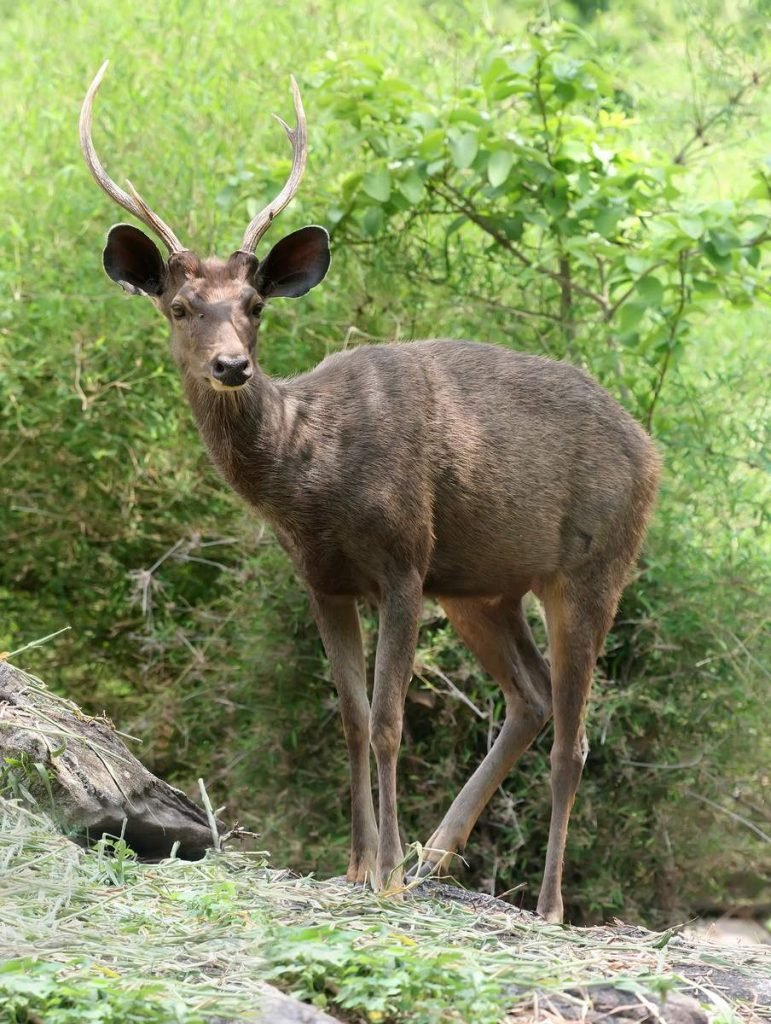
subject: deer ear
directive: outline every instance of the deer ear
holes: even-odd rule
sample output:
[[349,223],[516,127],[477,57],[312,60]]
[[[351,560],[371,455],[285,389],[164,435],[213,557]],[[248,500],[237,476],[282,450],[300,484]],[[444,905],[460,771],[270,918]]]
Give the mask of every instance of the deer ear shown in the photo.
[[305,294],[323,279],[330,265],[329,234],[324,228],[314,225],[305,227],[287,235],[275,244],[258,268],[256,284],[257,289],[264,298],[285,297],[298,297]]
[[167,268],[158,248],[152,240],[140,230],[128,224],[118,224],[110,229],[103,255],[103,265],[107,275],[129,293],[151,296],[158,296],[164,291],[167,275]]

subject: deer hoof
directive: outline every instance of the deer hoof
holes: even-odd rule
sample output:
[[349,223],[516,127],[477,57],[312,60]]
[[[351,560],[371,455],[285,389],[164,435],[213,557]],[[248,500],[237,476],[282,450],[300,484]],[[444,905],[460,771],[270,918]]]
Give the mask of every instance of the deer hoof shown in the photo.
[[352,859],[350,863],[345,877],[347,882],[357,885],[364,886],[373,884],[374,874],[374,864],[366,860]]
[[539,906],[537,908],[537,915],[543,919],[544,923],[551,924],[562,924],[564,915],[561,900],[559,904]]

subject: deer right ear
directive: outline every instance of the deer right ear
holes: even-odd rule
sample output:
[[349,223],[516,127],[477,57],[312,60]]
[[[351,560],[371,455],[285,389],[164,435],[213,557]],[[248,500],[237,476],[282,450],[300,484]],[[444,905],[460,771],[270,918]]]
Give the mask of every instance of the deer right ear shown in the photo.
[[129,293],[150,296],[159,296],[163,292],[167,277],[167,267],[158,248],[152,240],[140,230],[129,224],[118,224],[109,231],[103,255],[103,265],[107,275]]

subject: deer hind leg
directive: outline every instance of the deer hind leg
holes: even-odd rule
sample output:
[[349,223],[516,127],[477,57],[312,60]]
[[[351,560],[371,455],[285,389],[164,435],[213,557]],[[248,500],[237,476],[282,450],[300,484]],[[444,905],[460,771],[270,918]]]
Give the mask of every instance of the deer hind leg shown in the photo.
[[612,582],[593,580],[584,584],[561,580],[545,588],[544,599],[548,630],[551,665],[554,726],[554,737],[551,753],[552,811],[543,880],[537,907],[538,912],[547,922],[560,923],[563,917],[563,904],[561,892],[562,873],[569,818],[588,751],[584,723],[584,716],[597,657],[612,621],[621,587]]
[[352,813],[352,838],[347,880],[356,883],[373,882],[375,873],[378,843],[378,833],[373,802],[370,769],[370,709],[366,688],[365,660],[359,620],[355,601],[349,598],[332,598],[312,592],[311,604],[330,665],[337,692],[349,757]]
[[486,670],[500,685],[506,699],[506,713],[503,726],[487,755],[452,803],[440,825],[428,841],[426,857],[420,869],[420,875],[446,870],[454,852],[463,849],[479,816],[516,761],[532,742],[548,720],[551,712],[551,701],[549,667],[537,648],[523,612],[520,599],[442,599],[441,603],[455,629]]

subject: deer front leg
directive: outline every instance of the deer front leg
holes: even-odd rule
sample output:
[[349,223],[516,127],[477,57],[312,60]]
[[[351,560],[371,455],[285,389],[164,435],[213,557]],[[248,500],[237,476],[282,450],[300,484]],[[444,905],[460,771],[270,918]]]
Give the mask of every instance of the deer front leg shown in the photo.
[[348,881],[361,884],[374,881],[378,846],[378,833],[373,802],[370,771],[370,710],[366,689],[365,661],[358,613],[353,599],[311,593],[311,604],[329,662],[338,697],[349,757],[352,813],[352,838],[350,858],[346,876]]
[[402,882],[401,862],[403,857],[399,832],[397,808],[397,762],[402,733],[404,703],[412,674],[418,631],[418,623],[422,599],[422,579],[415,573],[384,593],[380,603],[380,616],[371,720],[371,741],[377,761],[379,789],[379,839],[375,880],[377,889],[389,891],[398,888]]

